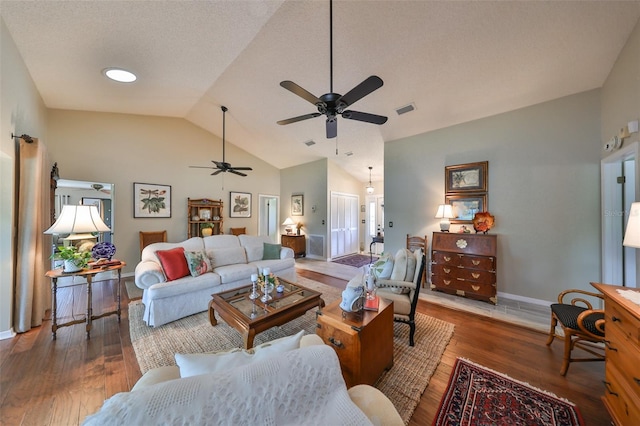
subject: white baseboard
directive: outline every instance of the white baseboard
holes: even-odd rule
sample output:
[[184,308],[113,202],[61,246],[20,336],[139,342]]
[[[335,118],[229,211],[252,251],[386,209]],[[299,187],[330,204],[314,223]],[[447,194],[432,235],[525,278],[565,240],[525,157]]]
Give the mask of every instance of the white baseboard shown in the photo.
[[531,298],[523,296],[512,294],[501,292],[497,292],[498,298],[504,298],[528,303],[536,305],[545,306],[547,307],[556,302],[551,302],[539,299]]
[[0,332],[0,340],[3,340],[12,338],[16,336],[16,334],[12,327],[11,329]]

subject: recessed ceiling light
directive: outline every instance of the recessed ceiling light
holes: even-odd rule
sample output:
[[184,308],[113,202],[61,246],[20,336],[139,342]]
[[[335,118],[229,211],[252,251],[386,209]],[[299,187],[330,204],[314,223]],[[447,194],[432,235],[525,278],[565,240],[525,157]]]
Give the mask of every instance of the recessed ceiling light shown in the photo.
[[136,75],[130,72],[123,69],[115,68],[108,68],[103,70],[103,74],[109,78],[113,80],[118,82],[129,83],[133,82],[137,79]]

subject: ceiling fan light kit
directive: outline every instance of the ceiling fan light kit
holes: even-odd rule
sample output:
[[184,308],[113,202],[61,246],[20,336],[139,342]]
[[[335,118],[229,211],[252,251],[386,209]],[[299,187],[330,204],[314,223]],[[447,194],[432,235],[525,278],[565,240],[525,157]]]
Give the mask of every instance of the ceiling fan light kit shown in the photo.
[[326,119],[326,137],[329,139],[337,137],[337,116],[342,114],[342,118],[381,125],[387,121],[387,117],[379,115],[346,109],[348,107],[384,85],[380,77],[372,75],[344,95],[333,92],[333,24],[332,19],[333,1],[330,0],[330,22],[329,26],[330,32],[330,92],[317,97],[292,81],[288,80],[280,82],[281,86],[316,106],[318,112],[311,113],[278,121],[281,126],[325,115]]
[[216,170],[210,175],[214,176],[219,174],[228,172],[234,174],[244,177],[248,176],[240,171],[250,171],[253,169],[250,167],[233,167],[230,163],[226,162],[225,151],[226,141],[226,121],[225,119],[228,108],[224,106],[220,106],[223,113],[223,136],[222,141],[223,153],[223,157],[221,162],[213,160],[212,161],[215,165],[215,167],[199,166],[189,166],[192,168],[208,168]]

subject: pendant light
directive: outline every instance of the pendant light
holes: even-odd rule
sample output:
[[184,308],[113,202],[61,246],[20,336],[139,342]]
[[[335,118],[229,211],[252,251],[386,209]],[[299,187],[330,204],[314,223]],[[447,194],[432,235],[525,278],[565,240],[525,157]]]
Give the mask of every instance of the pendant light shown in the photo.
[[374,187],[372,186],[371,177],[372,166],[369,166],[369,175],[370,173],[369,183],[366,189],[367,194],[373,194],[374,190]]

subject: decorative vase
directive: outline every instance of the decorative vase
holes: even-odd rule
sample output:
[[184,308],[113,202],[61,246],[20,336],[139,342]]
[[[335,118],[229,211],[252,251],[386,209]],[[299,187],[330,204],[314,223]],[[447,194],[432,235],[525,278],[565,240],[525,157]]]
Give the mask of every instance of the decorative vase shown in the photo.
[[63,271],[66,273],[77,272],[82,270],[82,268],[76,265],[73,260],[64,260],[64,264]]
[[203,228],[201,231],[203,237],[211,236],[213,232],[213,229],[211,228]]

